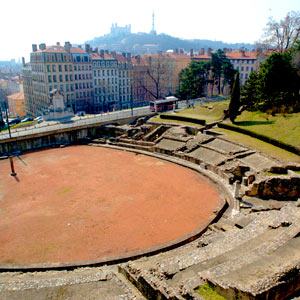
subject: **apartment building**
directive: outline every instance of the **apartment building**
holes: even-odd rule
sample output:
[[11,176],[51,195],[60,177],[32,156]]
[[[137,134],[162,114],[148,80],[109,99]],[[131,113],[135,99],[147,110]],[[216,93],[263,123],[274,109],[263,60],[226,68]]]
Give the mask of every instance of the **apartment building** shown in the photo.
[[23,92],[19,92],[8,96],[7,98],[8,102],[8,106],[10,114],[10,117],[17,117],[24,118],[22,117],[26,116],[25,105],[24,93]]
[[133,65],[131,59],[131,54],[129,53],[123,53],[122,55],[118,54],[116,54],[116,58],[118,61],[118,70],[119,98],[119,109],[127,109],[132,107],[133,105],[132,83],[133,71]]
[[109,54],[108,51],[101,50],[100,52],[97,51],[91,52],[92,56],[92,60],[94,92],[94,112],[97,113],[104,111],[109,111],[119,109],[119,88],[118,79],[119,75],[118,70],[118,61],[116,58],[116,53]]
[[246,84],[250,74],[252,72],[258,68],[258,64],[256,63],[257,59],[257,55],[256,52],[252,51],[246,51],[242,49],[241,50],[235,51],[230,51],[226,53],[227,58],[228,58],[234,67],[235,70],[239,71],[240,75],[240,82],[243,86],[244,85]]
[[27,110],[27,114],[35,116],[41,114],[48,109],[50,102],[50,91],[56,89],[63,93],[65,105],[72,108],[74,112],[82,110],[89,111],[93,111],[93,95],[92,72],[92,64],[91,55],[84,50],[78,47],[74,47],[67,41],[63,47],[58,43],[54,46],[46,46],[46,44],[40,44],[38,49],[35,43],[32,47],[32,52],[30,56],[30,63],[23,65],[22,74],[24,85],[24,92]]

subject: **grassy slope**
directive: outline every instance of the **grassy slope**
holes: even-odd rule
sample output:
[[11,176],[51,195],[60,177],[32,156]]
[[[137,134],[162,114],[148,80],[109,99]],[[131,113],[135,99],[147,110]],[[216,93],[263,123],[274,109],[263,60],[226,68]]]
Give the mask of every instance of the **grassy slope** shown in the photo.
[[270,144],[243,134],[239,133],[230,130],[218,128],[213,130],[219,132],[226,134],[225,135],[224,137],[237,142],[258,150],[282,160],[286,161],[287,162],[295,162],[300,163],[300,157],[297,155]]
[[295,114],[281,115],[272,116],[264,113],[258,112],[252,112],[244,111],[241,115],[237,117],[236,122],[236,126],[258,133],[265,135],[286,143],[300,148],[300,113]]

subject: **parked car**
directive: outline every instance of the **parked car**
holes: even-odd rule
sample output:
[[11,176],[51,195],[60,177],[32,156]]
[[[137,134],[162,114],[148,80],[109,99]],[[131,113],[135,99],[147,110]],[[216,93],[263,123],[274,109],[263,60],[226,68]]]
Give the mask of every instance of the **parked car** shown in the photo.
[[77,116],[84,116],[85,114],[85,112],[81,111],[77,113]]
[[29,122],[29,121],[33,121],[33,118],[31,117],[29,117],[24,119],[20,122],[22,123]]
[[43,119],[42,118],[42,116],[39,116],[34,119],[36,121]]
[[21,119],[19,118],[13,118],[15,119],[11,119],[8,123],[10,124],[8,125],[13,125],[17,124],[21,122]]

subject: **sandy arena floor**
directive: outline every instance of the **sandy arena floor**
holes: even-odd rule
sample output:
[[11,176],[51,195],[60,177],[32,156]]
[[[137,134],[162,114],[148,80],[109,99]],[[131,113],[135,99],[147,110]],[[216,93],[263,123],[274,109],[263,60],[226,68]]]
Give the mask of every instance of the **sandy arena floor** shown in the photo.
[[221,201],[214,186],[206,179],[195,172],[168,162],[150,157],[127,152],[98,147],[82,146],[65,147],[32,153],[14,159],[17,178],[10,176],[9,160],[0,160],[0,263],[71,262],[113,256],[148,248],[174,240],[198,228],[213,214],[213,210]]

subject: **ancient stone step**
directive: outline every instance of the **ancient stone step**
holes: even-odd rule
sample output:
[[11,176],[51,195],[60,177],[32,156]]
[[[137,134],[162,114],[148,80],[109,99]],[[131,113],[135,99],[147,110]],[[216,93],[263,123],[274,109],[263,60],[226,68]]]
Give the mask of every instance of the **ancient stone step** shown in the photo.
[[300,237],[299,237],[288,240],[284,245],[273,251],[260,256],[254,261],[243,267],[238,269],[234,272],[230,272],[225,275],[218,276],[213,279],[209,279],[209,282],[214,285],[215,289],[229,300],[233,300],[239,298],[247,300],[248,299],[267,299],[278,300],[285,299],[300,289]]
[[4,273],[0,274],[0,300],[30,300],[53,299],[84,300],[82,299],[116,300],[122,299],[135,300],[145,300],[130,283],[123,279],[118,272],[116,267],[103,267],[99,268],[84,268],[71,271],[57,271],[26,273]]

